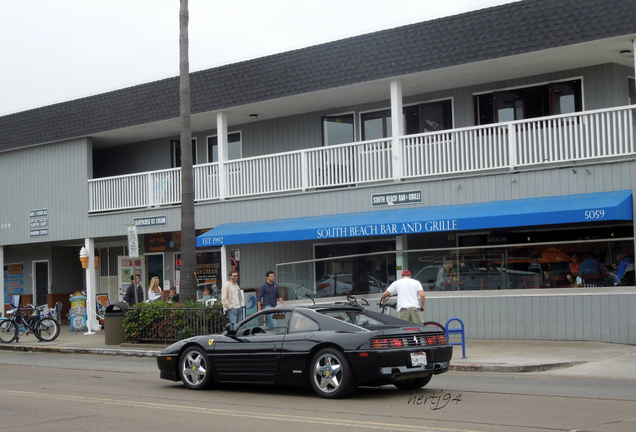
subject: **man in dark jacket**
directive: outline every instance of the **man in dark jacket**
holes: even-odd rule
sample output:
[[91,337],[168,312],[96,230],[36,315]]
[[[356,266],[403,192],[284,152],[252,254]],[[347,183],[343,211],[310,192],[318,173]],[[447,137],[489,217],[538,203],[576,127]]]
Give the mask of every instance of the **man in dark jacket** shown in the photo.
[[[144,299],[143,291],[144,291],[140,283],[139,276],[135,274],[135,282],[130,284],[127,289],[124,300],[129,307],[133,307],[137,302],[141,303]],[[137,298],[135,298],[135,293],[134,289],[135,285],[137,288]],[[132,277],[131,280],[132,283]]]

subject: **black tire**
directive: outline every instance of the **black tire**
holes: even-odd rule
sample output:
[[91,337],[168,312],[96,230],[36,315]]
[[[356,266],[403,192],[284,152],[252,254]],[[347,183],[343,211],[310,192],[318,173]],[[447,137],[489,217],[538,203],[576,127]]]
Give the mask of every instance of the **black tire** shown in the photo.
[[356,389],[356,382],[351,368],[344,354],[339,350],[332,348],[325,348],[317,353],[311,361],[309,369],[309,378],[310,384],[316,394],[322,397],[333,399],[346,397],[352,394]]
[[212,380],[212,371],[208,357],[204,350],[197,346],[193,346],[186,349],[180,357],[179,366],[179,372],[184,385],[189,388],[195,390],[200,390],[210,387]]
[[426,376],[428,377],[409,380],[399,381],[392,384],[400,390],[415,390],[421,388],[425,386],[429,383],[432,378],[433,374]]
[[0,343],[10,343],[14,341],[17,337],[18,333],[18,328],[16,324],[12,320],[6,319],[2,319],[0,322]]
[[56,320],[47,317],[40,320],[36,325],[34,332],[35,336],[41,341],[46,342],[52,342],[59,336],[60,332],[60,327]]

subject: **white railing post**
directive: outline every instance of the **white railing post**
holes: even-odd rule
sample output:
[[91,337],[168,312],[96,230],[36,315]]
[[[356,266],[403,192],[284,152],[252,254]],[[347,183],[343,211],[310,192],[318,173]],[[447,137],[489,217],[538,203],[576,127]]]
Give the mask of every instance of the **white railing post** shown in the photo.
[[148,197],[148,206],[154,206],[156,203],[156,199],[155,192],[153,187],[153,183],[152,179],[153,177],[152,173],[148,173],[146,177],[147,177]]
[[302,191],[306,191],[309,186],[309,173],[308,152],[303,150],[300,154],[301,162],[301,187]]
[[518,164],[517,155],[517,146],[516,131],[514,123],[510,123],[507,128],[508,136],[508,142],[509,164],[509,171],[513,172]]
[[403,156],[402,147],[400,143],[400,137],[404,132],[402,93],[402,82],[399,80],[393,80],[390,82],[391,102],[391,114],[392,136],[392,154],[393,176],[393,181],[400,181],[403,176]]
[[227,143],[227,116],[225,112],[219,112],[217,115],[217,136],[219,171],[218,177],[219,185],[219,197],[222,201],[227,197],[226,172],[226,168],[225,163],[228,152]]

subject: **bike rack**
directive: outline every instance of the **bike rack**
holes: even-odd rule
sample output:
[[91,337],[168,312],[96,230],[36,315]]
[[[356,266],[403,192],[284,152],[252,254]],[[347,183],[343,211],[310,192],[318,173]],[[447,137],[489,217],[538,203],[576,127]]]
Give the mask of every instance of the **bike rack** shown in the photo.
[[[450,345],[462,345],[462,355],[463,353],[462,359],[466,359],[465,333],[464,328],[464,324],[462,320],[458,318],[452,318],[447,321],[445,326],[446,336],[448,340]],[[450,342],[449,334],[461,334],[461,342]],[[449,329],[449,324],[454,321],[460,322],[460,328]]]

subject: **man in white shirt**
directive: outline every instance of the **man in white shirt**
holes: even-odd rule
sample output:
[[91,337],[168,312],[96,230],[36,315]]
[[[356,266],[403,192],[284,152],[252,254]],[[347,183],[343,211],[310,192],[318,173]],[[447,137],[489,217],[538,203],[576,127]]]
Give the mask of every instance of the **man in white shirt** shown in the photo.
[[417,280],[411,279],[411,274],[409,270],[403,270],[401,279],[392,283],[383,294],[382,299],[383,304],[388,296],[394,295],[398,295],[397,302],[398,317],[422,325],[423,323],[421,312],[425,310],[425,294],[421,285]]
[[232,270],[229,274],[229,280],[222,285],[222,302],[223,308],[227,315],[229,322],[235,324],[242,320],[242,297],[240,288],[238,284],[238,273],[236,270]]

